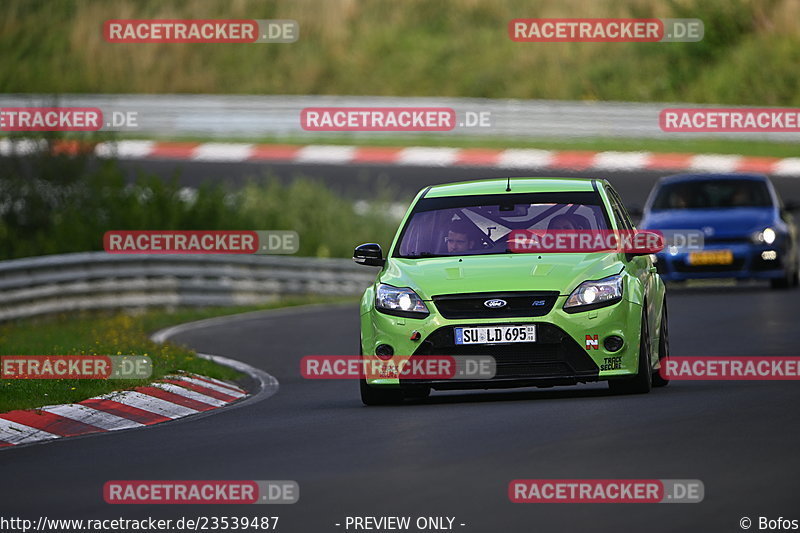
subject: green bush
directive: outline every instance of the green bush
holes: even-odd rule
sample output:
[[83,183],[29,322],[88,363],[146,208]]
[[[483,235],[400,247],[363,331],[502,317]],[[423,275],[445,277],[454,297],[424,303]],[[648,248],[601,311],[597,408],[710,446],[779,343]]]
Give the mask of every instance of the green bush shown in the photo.
[[156,176],[141,174],[130,184],[115,160],[100,160],[88,155],[53,154],[54,137],[48,136],[40,139],[51,146],[35,155],[18,155],[8,158],[0,168],[0,259],[60,253],[101,250],[104,233],[109,230],[296,230],[300,236],[300,256],[349,257],[355,245],[367,240],[388,244],[398,223],[375,207],[364,213],[355,212],[353,201],[336,195],[321,182],[298,176],[285,186],[275,179],[252,181],[240,190],[229,191],[219,185],[205,184],[195,191],[180,187],[177,177],[166,181]]

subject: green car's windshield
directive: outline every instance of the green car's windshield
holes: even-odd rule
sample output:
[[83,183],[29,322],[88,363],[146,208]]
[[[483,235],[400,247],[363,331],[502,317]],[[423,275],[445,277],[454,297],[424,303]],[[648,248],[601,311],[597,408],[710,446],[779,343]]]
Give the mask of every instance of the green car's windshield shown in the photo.
[[412,258],[509,253],[508,234],[514,230],[604,230],[609,228],[599,194],[592,192],[567,192],[563,193],[538,193],[503,195],[470,196],[423,199],[416,206],[403,231],[395,257]]

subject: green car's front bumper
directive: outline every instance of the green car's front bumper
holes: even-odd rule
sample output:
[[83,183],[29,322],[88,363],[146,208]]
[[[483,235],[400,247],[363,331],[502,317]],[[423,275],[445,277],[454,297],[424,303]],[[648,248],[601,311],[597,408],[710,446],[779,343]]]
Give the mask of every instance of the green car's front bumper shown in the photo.
[[[436,389],[455,389],[566,385],[632,376],[637,373],[642,311],[641,304],[625,298],[618,302],[598,309],[568,313],[563,308],[567,295],[558,296],[549,311],[541,316],[532,317],[445,319],[431,300],[425,302],[431,313],[425,319],[405,318],[384,314],[373,307],[373,291],[369,290],[364,295],[361,318],[362,350],[365,358],[375,358],[375,349],[385,343],[393,348],[394,354],[421,357],[428,355],[490,355],[496,359],[496,375],[490,380],[402,380],[402,385],[428,385]],[[456,345],[453,327],[483,325],[517,325],[536,324],[536,342]],[[621,337],[625,343],[616,352],[607,351],[603,340],[613,335]],[[401,386],[399,378],[367,379],[369,385]],[[411,340],[414,332],[419,332],[419,340]]]

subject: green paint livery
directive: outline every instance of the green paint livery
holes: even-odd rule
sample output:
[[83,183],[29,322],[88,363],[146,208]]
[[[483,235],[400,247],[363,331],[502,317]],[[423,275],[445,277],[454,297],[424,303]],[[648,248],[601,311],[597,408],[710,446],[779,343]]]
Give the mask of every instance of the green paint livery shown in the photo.
[[[668,352],[667,316],[664,284],[656,272],[651,256],[615,253],[507,253],[413,257],[400,257],[399,248],[410,221],[425,202],[456,200],[472,196],[490,199],[493,205],[526,193],[550,193],[569,198],[573,195],[593,195],[598,211],[614,231],[634,228],[618,195],[605,179],[513,178],[481,180],[428,187],[417,195],[403,219],[386,257],[377,245],[358,246],[353,258],[358,263],[382,267],[374,284],[364,292],[360,309],[362,356],[375,359],[377,348],[389,346],[395,355],[450,355],[441,350],[459,350],[452,339],[454,327],[536,324],[541,339],[523,345],[498,343],[471,349],[498,356],[498,375],[488,380],[456,380],[408,384],[396,379],[361,379],[362,400],[369,405],[395,403],[409,397],[424,397],[433,389],[499,388],[564,385],[607,380],[613,392],[642,393],[668,382],[658,375],[659,362]],[[551,295],[555,302],[544,315],[493,317],[490,308],[471,318],[444,318],[436,298],[449,295],[467,298],[474,293],[478,300],[525,293]],[[621,277],[621,293],[606,303],[565,308],[568,298],[583,282],[607,279],[617,280]],[[376,308],[376,293],[381,285],[412,290],[422,301],[428,313],[396,313]],[[611,336],[622,340],[621,348],[607,341]]]

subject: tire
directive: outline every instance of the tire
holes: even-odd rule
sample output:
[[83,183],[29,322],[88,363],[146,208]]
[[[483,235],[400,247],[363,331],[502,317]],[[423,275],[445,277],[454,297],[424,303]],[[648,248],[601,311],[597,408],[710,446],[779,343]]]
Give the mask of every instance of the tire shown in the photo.
[[362,403],[368,406],[393,405],[402,403],[403,399],[403,395],[401,389],[376,387],[371,386],[367,383],[365,378],[360,378],[360,391]]
[[649,328],[646,311],[643,311],[642,318],[642,323],[639,342],[639,347],[638,367],[637,374],[631,378],[612,380],[608,382],[610,391],[615,394],[642,394],[650,392],[652,385],[652,375],[653,371],[650,359],[650,343]]
[[788,272],[785,277],[776,279],[770,279],[770,285],[772,289],[780,289],[780,290],[789,288],[793,284],[790,280],[790,275]]
[[[666,297],[663,304],[662,318],[659,328],[659,348],[658,346],[659,361],[662,362],[669,354],[668,318],[667,312]],[[657,371],[652,373],[652,387],[664,387],[669,384],[670,380],[662,377],[659,371]]]
[[[360,388],[360,395],[363,404],[367,406],[393,405],[401,403],[403,399],[402,391],[398,388],[392,388],[374,387],[369,385],[364,377],[359,378]],[[359,341],[359,356],[363,355],[363,348]]]
[[426,386],[415,386],[413,387],[408,387],[402,388],[402,394],[405,399],[416,400],[423,400],[429,397],[431,392],[431,388]]
[[769,280],[772,289],[786,289],[796,287],[798,286],[798,279],[800,276],[800,261],[797,261],[793,270],[788,270],[783,278]]

